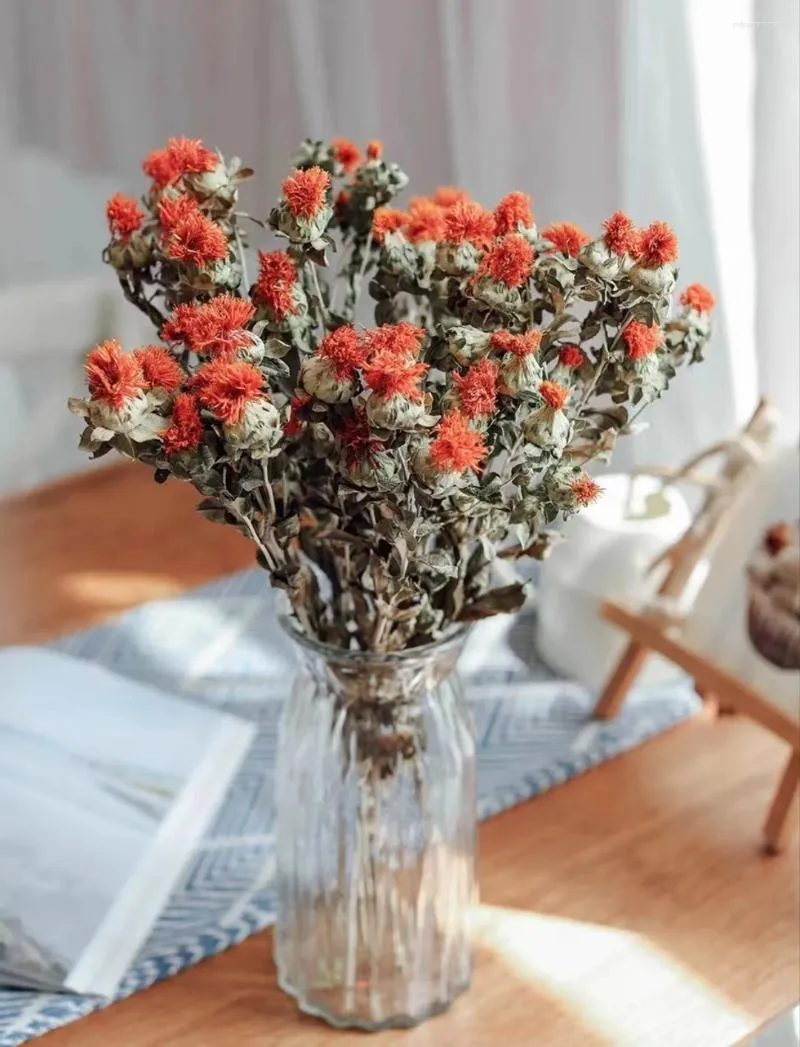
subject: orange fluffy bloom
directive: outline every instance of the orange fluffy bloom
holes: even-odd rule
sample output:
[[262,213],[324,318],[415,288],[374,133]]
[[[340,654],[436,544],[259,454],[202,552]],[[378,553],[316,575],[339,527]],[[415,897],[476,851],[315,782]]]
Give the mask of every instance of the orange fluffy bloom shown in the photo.
[[195,384],[199,401],[206,407],[222,422],[232,424],[240,422],[248,404],[262,397],[264,377],[257,368],[243,361],[233,361],[220,357],[206,364],[195,373]]
[[424,197],[417,197],[412,199],[409,209],[409,217],[404,232],[406,236],[411,242],[438,241],[443,238],[445,230],[445,210]]
[[591,241],[591,237],[575,224],[570,222],[562,222],[549,225],[541,233],[542,237],[553,244],[553,248],[571,257],[577,257],[580,248]]
[[628,215],[621,211],[616,211],[603,223],[604,241],[609,250],[620,256],[627,254],[634,256],[638,248],[639,234],[635,225]]
[[569,393],[568,389],[558,383],[550,381],[543,381],[538,388],[539,394],[553,410],[561,410],[566,403]]
[[483,258],[478,275],[490,275],[493,279],[510,287],[517,287],[526,281],[531,275],[534,257],[534,250],[531,244],[519,233],[510,233],[495,243]]
[[163,234],[172,234],[177,224],[192,215],[199,213],[199,207],[196,200],[187,194],[182,194],[175,197],[164,196],[159,202],[157,211],[159,224]]
[[457,410],[443,417],[436,428],[436,435],[429,447],[430,460],[441,472],[453,472],[462,473],[469,469],[477,470],[487,454],[487,446],[483,435],[470,427],[464,415]]
[[161,337],[164,341],[172,343],[190,342],[191,334],[197,323],[197,319],[201,306],[194,304],[182,303],[177,305],[162,326],[160,332]]
[[128,400],[136,396],[144,387],[145,383],[139,362],[134,356],[124,353],[118,340],[113,339],[104,342],[93,349],[87,354],[84,368],[91,399],[104,402],[117,410],[121,409]]
[[[202,305],[193,307],[193,313],[187,313],[177,333],[198,354],[206,353],[218,356],[231,356],[241,348],[252,343],[244,330],[256,311],[248,301],[228,294],[223,294]],[[168,330],[167,335],[173,334],[173,330]]]
[[313,398],[306,394],[300,394],[290,400],[289,406],[290,410],[290,415],[288,421],[284,424],[283,429],[284,435],[290,438],[294,438],[300,436],[305,428],[305,421],[300,413],[302,409],[312,402]]
[[467,200],[458,200],[446,211],[445,220],[444,239],[449,242],[459,244],[467,241],[478,247],[483,248],[493,239],[495,231],[495,220],[493,214],[477,203]]
[[375,241],[382,244],[387,233],[394,232],[403,228],[409,220],[409,216],[406,212],[390,207],[385,206],[376,208],[373,214],[372,225],[372,234]]
[[632,360],[640,360],[646,358],[658,349],[662,342],[662,333],[657,323],[649,326],[637,321],[632,321],[623,329],[622,336],[626,346],[626,356]]
[[686,287],[680,297],[680,304],[693,309],[699,312],[710,312],[714,307],[716,303],[715,295],[703,285],[699,283],[695,283]]
[[134,358],[138,361],[147,388],[162,388],[171,393],[176,391],[181,385],[185,377],[185,373],[178,362],[169,351],[160,346],[154,345],[149,345],[133,351]]
[[351,417],[345,419],[335,433],[345,452],[345,460],[348,468],[353,469],[359,462],[372,460],[376,452],[382,449],[383,445],[381,441],[372,435],[366,412],[363,407],[358,407]]
[[570,488],[579,504],[585,506],[596,500],[602,494],[602,488],[590,477],[586,473],[582,473],[571,481]]
[[585,360],[583,353],[576,345],[569,344],[562,347],[559,353],[559,360],[560,364],[571,369],[575,369],[581,367]]
[[515,191],[508,194],[501,199],[494,211],[497,236],[503,236],[509,233],[516,233],[520,224],[525,228],[533,227],[534,221],[531,206],[531,199],[528,194],[520,191]]
[[422,401],[423,393],[419,385],[420,379],[428,371],[428,365],[401,358],[390,352],[383,352],[375,355],[363,373],[367,385],[379,396],[386,397],[398,395],[417,402]]
[[382,156],[383,150],[383,142],[377,139],[372,139],[367,143],[366,152],[367,158],[373,160],[378,159]]
[[343,168],[346,173],[352,172],[359,164],[361,160],[361,154],[359,148],[350,140],[343,138],[336,138],[332,140],[334,152],[334,156],[337,161]]
[[497,400],[497,382],[499,368],[496,362],[484,358],[472,366],[465,375],[455,375],[453,379],[457,391],[461,410],[468,419],[489,416],[494,412]]
[[660,221],[656,221],[639,233],[638,242],[635,249],[635,256],[639,264],[647,268],[654,268],[675,261],[678,255],[678,239],[667,223]]
[[450,186],[440,186],[431,194],[430,201],[443,208],[449,208],[460,202],[465,202],[469,200],[469,194],[464,190],[458,187]]
[[367,352],[370,356],[380,353],[386,353],[398,359],[409,358],[413,359],[418,357],[425,334],[424,328],[405,322],[396,324],[386,325],[364,331],[364,342]]
[[221,328],[231,331],[245,329],[254,316],[255,310],[252,304],[245,299],[229,294],[222,294],[215,297],[208,303],[208,307],[217,319]]
[[293,297],[293,292],[298,280],[296,263],[286,252],[277,250],[269,252],[258,251],[259,273],[253,292],[254,300],[267,306],[270,310],[277,323],[281,323],[287,315],[297,313],[299,308]]
[[200,415],[197,398],[192,393],[180,393],[175,400],[170,425],[162,436],[163,451],[168,455],[176,454],[183,451],[194,450],[199,444],[203,436],[203,423]]
[[349,325],[343,325],[328,334],[322,339],[317,350],[317,355],[328,360],[332,363],[335,375],[340,380],[350,377],[356,369],[363,367],[366,361],[367,350],[355,329]]
[[500,330],[493,332],[490,338],[490,346],[494,349],[501,352],[509,352],[519,357],[523,357],[537,352],[540,346],[544,334],[539,330],[535,329],[521,334],[514,334],[505,330]]
[[305,170],[295,169],[293,173],[284,180],[282,188],[288,210],[296,218],[310,218],[316,215],[324,205],[327,192],[331,182],[330,175],[319,167],[313,166]]
[[179,177],[180,173],[176,168],[173,160],[165,149],[157,149],[150,152],[142,162],[142,168],[144,172],[153,182],[155,188],[159,190],[164,188]]
[[228,241],[222,229],[199,211],[188,215],[177,222],[166,245],[166,253],[172,258],[199,267],[225,258],[228,253]]
[[141,227],[145,217],[134,198],[121,193],[115,193],[106,203],[106,215],[111,233],[122,241],[127,241],[132,233],[138,231]]
[[218,156],[211,150],[207,149],[199,139],[195,140],[181,137],[169,139],[164,148],[151,151],[142,163],[144,173],[153,180],[155,188],[162,189],[174,182],[185,174],[200,173],[214,169],[218,162]]

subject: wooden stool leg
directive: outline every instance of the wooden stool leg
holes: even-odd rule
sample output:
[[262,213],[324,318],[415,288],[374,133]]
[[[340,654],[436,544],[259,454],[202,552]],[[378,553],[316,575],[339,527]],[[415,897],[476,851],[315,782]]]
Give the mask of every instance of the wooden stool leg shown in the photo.
[[595,718],[606,719],[613,717],[617,714],[628,692],[649,654],[651,650],[644,645],[635,641],[631,641],[626,648],[610,679],[607,683],[598,701],[593,714]]
[[789,759],[773,799],[764,827],[764,850],[770,854],[777,854],[781,849],[788,815],[791,804],[800,785],[800,750],[794,750]]

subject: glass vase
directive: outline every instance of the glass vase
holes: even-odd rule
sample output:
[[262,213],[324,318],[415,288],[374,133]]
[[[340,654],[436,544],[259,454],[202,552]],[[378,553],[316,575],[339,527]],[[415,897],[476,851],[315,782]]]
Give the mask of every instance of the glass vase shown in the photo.
[[469,914],[475,899],[476,757],[472,720],[454,669],[465,633],[429,646],[392,654],[347,652],[306,639],[286,620],[283,624],[301,647],[303,667],[282,715],[276,773],[276,879],[278,912],[273,941],[280,988],[295,997],[301,1010],[336,1026],[371,1030],[412,1026],[446,1009],[471,982]]

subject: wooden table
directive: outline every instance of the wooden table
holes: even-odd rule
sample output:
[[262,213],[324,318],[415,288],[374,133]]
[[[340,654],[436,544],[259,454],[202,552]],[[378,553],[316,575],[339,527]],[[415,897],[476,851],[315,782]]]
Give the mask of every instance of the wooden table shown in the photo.
[[[600,1047],[604,1045],[729,1047],[796,1000],[800,975],[800,928],[798,924],[798,832],[794,825],[786,854],[767,860],[756,851],[761,821],[785,754],[782,744],[747,721],[698,719],[482,825],[480,835],[481,910],[477,913],[477,962],[473,989],[447,1014],[407,1033],[382,1033],[369,1043],[474,1047]],[[158,489],[144,469],[134,465],[97,467],[88,475],[0,504],[0,643],[39,641],[96,621],[146,599],[173,593],[252,563],[252,550],[242,537],[192,515],[192,490],[173,481]],[[276,986],[268,932],[130,999],[42,1038],[42,1047],[340,1047],[366,1043],[362,1034],[338,1033],[298,1014]]]

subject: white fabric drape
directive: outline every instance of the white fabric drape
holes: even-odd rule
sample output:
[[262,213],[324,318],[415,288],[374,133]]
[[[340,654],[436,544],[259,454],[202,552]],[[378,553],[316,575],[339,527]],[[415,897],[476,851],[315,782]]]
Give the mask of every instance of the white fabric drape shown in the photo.
[[[650,431],[621,448],[618,466],[646,460],[674,461],[720,436],[746,417],[759,386],[786,394],[787,355],[797,356],[797,137],[788,130],[797,107],[797,35],[789,24],[798,14],[794,0],[478,0],[172,0],[6,0],[0,7],[0,83],[6,104],[0,111],[0,190],[6,203],[0,250],[0,286],[98,274],[105,198],[114,188],[138,192],[140,157],[171,134],[201,136],[227,153],[241,155],[258,171],[244,202],[253,213],[264,214],[273,203],[290,154],[303,136],[345,135],[360,141],[378,135],[411,175],[416,192],[457,181],[489,205],[511,187],[531,191],[540,224],[569,218],[592,230],[619,205],[641,223],[664,217],[680,230],[682,280],[700,279],[718,294],[717,330],[708,363],[680,379],[680,390],[652,410]],[[780,22],[778,30],[747,24],[759,20]],[[27,483],[43,474],[38,466],[25,472]],[[55,456],[45,471],[60,469]]]

